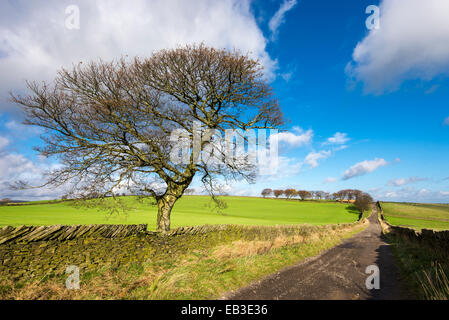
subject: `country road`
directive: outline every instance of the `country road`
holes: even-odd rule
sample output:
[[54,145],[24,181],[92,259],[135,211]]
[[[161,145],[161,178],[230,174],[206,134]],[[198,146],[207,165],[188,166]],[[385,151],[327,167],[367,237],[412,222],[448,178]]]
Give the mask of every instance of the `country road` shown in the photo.
[[[384,300],[411,299],[400,277],[391,248],[382,238],[380,225],[377,219],[377,209],[374,205],[372,214],[368,219],[370,223],[366,229],[339,245],[301,263],[284,269],[244,288],[226,295],[223,299],[240,300],[251,300],[255,299],[268,300],[350,300],[365,300],[369,299]],[[380,289],[367,289],[365,283],[367,278],[370,274],[365,273],[366,268],[371,265],[379,266],[380,274]]]

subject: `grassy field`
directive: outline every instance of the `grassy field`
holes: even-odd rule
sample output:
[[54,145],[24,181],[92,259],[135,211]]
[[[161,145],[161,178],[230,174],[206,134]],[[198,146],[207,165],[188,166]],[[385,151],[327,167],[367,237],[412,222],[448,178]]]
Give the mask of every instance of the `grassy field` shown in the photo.
[[[235,224],[258,225],[295,224],[309,224],[318,225],[355,222],[358,218],[358,213],[348,205],[334,202],[296,201],[242,197],[223,197],[228,207],[220,212],[216,211],[209,197],[205,196],[185,196],[176,203],[172,213],[172,227],[211,224]],[[133,208],[125,213],[111,215],[106,212],[94,208],[76,207],[69,202],[52,204],[38,204],[0,207],[0,226],[37,225],[46,225],[61,224],[65,225],[84,224],[149,224],[148,229],[155,230],[156,208],[149,203],[139,203],[132,197],[123,197],[123,201]]]
[[388,222],[394,225],[398,225],[418,229],[422,229],[424,228],[429,229],[442,230],[449,229],[449,205],[445,204],[425,204],[403,203],[382,203],[384,214]]
[[[215,211],[209,196],[185,196],[176,204],[172,214],[172,227],[208,224],[239,224],[260,226],[290,224],[302,224],[297,232],[293,235],[276,228],[265,237],[263,233],[255,233],[255,238],[245,238],[245,233],[236,233],[235,238],[217,236],[215,243],[212,237],[193,236],[182,240],[185,250],[177,250],[177,243],[174,238],[168,253],[150,257],[138,263],[101,264],[89,271],[81,272],[81,290],[69,290],[65,288],[66,275],[47,274],[44,278],[15,280],[0,275],[0,300],[5,299],[215,299],[232,290],[237,289],[276,271],[315,255],[338,244],[343,240],[363,230],[367,225],[366,220],[356,224],[332,226],[328,224],[357,222],[359,214],[351,205],[334,202],[265,199],[245,197],[223,197],[228,207],[220,212]],[[126,214],[110,215],[95,208],[76,207],[70,202],[49,203],[43,202],[0,207],[0,225],[102,224],[106,223],[149,224],[149,230],[155,230],[156,208],[149,203],[139,203],[132,197],[121,197],[122,201],[134,208]],[[185,241],[196,241],[190,247]],[[164,239],[164,245],[172,240]],[[303,224],[320,225],[314,227]]]

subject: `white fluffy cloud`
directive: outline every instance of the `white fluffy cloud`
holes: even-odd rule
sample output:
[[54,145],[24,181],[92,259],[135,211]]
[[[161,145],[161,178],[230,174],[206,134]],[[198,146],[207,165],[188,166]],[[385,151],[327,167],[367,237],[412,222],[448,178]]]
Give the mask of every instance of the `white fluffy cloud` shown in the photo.
[[270,181],[287,177],[290,177],[295,175],[301,170],[303,163],[294,157],[290,157],[278,155],[277,157],[262,159],[258,159],[259,171],[258,180],[270,180]]
[[[221,1],[198,0],[194,1],[174,0],[132,0],[128,1],[110,0],[91,1],[87,0],[65,1],[56,0],[22,1],[0,1],[0,86],[0,96],[5,97],[9,90],[24,89],[24,80],[52,80],[56,70],[63,66],[68,67],[77,62],[101,58],[107,60],[127,55],[149,56],[154,50],[190,43],[203,42],[207,45],[228,48],[237,48],[261,60],[271,77],[276,67],[276,61],[272,60],[266,51],[266,40],[255,19],[250,7],[250,1],[225,0]],[[66,7],[72,4],[78,5],[80,10],[80,30],[70,30],[65,27]],[[2,100],[0,107],[6,108]]]
[[305,163],[309,165],[310,168],[314,168],[318,166],[318,160],[322,159],[326,159],[331,156],[332,152],[323,150],[324,151],[314,152],[310,152],[306,157],[304,161]]
[[273,41],[276,37],[278,32],[279,27],[284,23],[285,19],[285,14],[296,6],[297,2],[296,0],[284,0],[284,2],[283,2],[278,10],[270,20],[269,23],[269,28],[272,34],[272,39]]
[[332,137],[328,138],[324,144],[344,144],[350,140],[350,137],[349,139],[346,133],[344,133],[336,132]]
[[36,186],[42,183],[43,174],[48,170],[54,169],[56,165],[48,162],[47,159],[40,157],[34,162],[22,155],[13,152],[9,152],[5,149],[10,143],[9,139],[0,136],[0,198],[27,199],[35,198],[36,199],[50,199],[59,196],[63,193],[63,189],[52,189],[48,188],[21,190],[12,190],[10,185],[15,182],[21,180]]
[[45,188],[21,190],[12,190],[9,185],[20,180],[28,182],[32,185],[37,186],[42,183],[42,177],[45,172],[46,171],[55,167],[44,159],[34,162],[20,154],[4,152],[6,153],[0,153],[0,198],[10,198],[23,200],[30,199],[53,199],[63,194],[64,190],[63,188]]
[[293,132],[280,132],[272,136],[270,136],[270,140],[271,139],[277,138],[279,143],[282,142],[286,143],[292,146],[299,147],[300,147],[307,144],[311,142],[314,134],[312,129],[310,129],[306,131],[298,127],[293,127]]
[[273,171],[274,173],[270,178],[274,180],[280,179],[281,178],[290,177],[295,175],[299,173],[301,169],[303,164],[295,158],[287,157],[283,156],[279,156],[277,167],[277,171]]
[[0,158],[0,182],[12,182],[13,179],[19,179],[25,176],[29,177],[33,177],[37,173],[42,173],[30,160],[26,159],[23,155],[13,154],[3,154]]
[[429,179],[425,178],[415,177],[411,177],[409,178],[405,178],[393,179],[388,182],[388,185],[393,186],[401,186],[409,184],[423,181],[427,181]]
[[383,0],[380,5],[380,29],[373,29],[362,41],[358,43],[353,52],[353,60],[347,67],[347,73],[357,81],[362,81],[367,92],[380,93],[397,89],[404,80],[411,79],[417,79],[430,80],[436,76],[449,74],[449,1],[445,0]]
[[388,163],[383,159],[375,158],[377,159],[371,160],[366,160],[358,163],[354,165],[344,172],[343,180],[346,180],[372,172],[379,168],[379,167],[386,166]]

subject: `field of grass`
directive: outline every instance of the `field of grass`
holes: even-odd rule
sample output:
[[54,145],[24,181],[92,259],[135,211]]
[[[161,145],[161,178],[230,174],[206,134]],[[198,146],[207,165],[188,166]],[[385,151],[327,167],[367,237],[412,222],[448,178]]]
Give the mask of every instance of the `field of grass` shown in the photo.
[[442,230],[449,229],[449,205],[445,204],[425,204],[403,203],[381,203],[386,220],[393,225],[405,226],[416,229],[422,229],[424,228],[429,229]]
[[[211,224],[234,224],[257,225],[306,224],[318,225],[355,222],[358,218],[358,212],[346,204],[333,202],[299,201],[294,200],[290,201],[282,199],[269,199],[242,197],[223,197],[227,204],[227,208],[218,213],[209,197],[205,196],[185,196],[176,203],[172,213],[172,227]],[[155,230],[156,215],[157,209],[148,201],[144,203],[137,202],[134,197],[122,197],[123,201],[133,208],[123,213],[112,215],[94,208],[76,207],[69,202],[50,204],[32,204],[0,207],[0,226],[39,225],[48,225],[61,224],[65,225],[86,224],[148,224],[148,230]]]

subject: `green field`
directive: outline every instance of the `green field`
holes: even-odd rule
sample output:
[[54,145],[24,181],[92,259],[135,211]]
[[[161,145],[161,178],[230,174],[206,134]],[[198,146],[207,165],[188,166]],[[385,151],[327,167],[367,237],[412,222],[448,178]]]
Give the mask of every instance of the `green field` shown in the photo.
[[[310,224],[317,225],[355,222],[358,218],[358,212],[348,205],[334,202],[302,201],[278,199],[268,199],[244,197],[221,197],[227,204],[227,208],[217,213],[209,196],[185,196],[176,203],[172,213],[172,227],[200,225],[207,224],[236,224],[259,225],[294,224]],[[136,201],[133,197],[125,197],[121,199],[134,208],[124,213],[111,215],[106,212],[94,208],[76,207],[69,202],[50,204],[38,204],[0,207],[0,226],[39,225],[49,225],[60,224],[64,225],[87,224],[148,224],[148,230],[155,230],[157,208],[148,203],[144,204]]]
[[445,204],[425,204],[403,203],[382,203],[384,214],[388,222],[395,225],[410,227],[416,229],[422,229],[424,228],[429,229],[442,230],[449,229],[449,205]]

